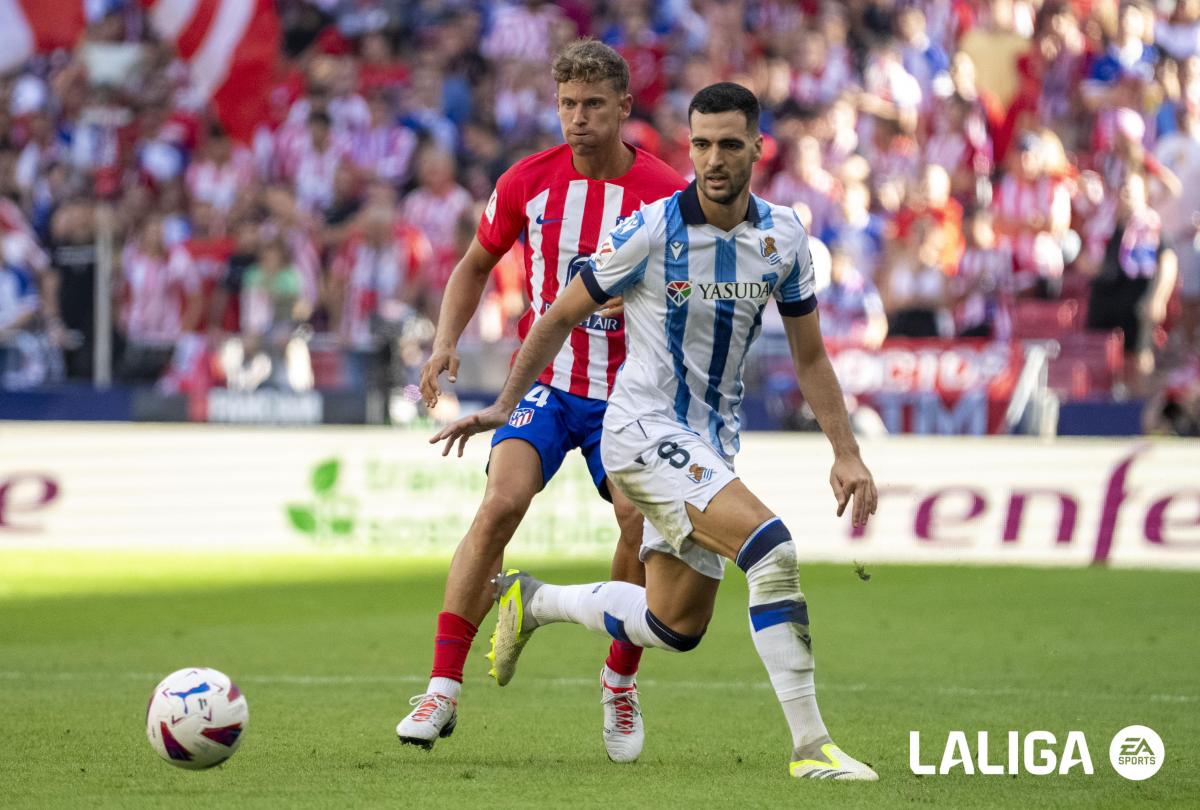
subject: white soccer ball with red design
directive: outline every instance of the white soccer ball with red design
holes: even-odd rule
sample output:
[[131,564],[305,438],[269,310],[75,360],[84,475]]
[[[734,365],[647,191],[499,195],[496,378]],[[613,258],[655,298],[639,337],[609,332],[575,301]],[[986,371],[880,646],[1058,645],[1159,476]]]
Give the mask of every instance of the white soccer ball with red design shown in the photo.
[[201,769],[218,765],[231,757],[238,747],[248,724],[248,704],[240,689],[224,673],[208,668],[186,668],[172,673],[162,680],[151,695],[147,710],[146,723],[147,735],[154,750],[172,765],[187,769]]

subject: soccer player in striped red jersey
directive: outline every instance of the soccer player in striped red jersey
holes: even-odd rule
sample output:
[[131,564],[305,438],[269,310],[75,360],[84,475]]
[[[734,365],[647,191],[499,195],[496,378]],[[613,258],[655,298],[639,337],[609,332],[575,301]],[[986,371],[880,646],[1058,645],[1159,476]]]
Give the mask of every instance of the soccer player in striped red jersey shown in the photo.
[[[622,141],[620,131],[631,110],[628,64],[612,49],[594,40],[580,40],[565,48],[553,64],[559,118],[566,143],[523,159],[502,175],[487,205],[474,239],[446,285],[432,356],[422,371],[421,387],[427,406],[437,405],[441,373],[455,383],[459,364],[455,345],[475,311],[493,266],[523,235],[527,294],[532,305],[519,326],[522,339],[587,261],[607,232],[642,205],[669,195],[687,185],[675,171],[655,157]],[[643,516],[615,487],[608,486],[599,450],[605,406],[625,354],[624,322],[618,302],[576,326],[560,353],[539,377],[507,424],[494,434],[484,499],[450,566],[442,611],[438,616],[431,679],[426,692],[411,699],[415,709],[396,727],[400,741],[428,748],[455,729],[464,662],[477,629],[492,605],[491,579],[500,572],[503,553],[532,500],[575,447],[581,450],[600,495],[613,503],[620,535],[612,567],[612,579],[643,585],[645,576],[640,554]],[[642,648],[620,639],[613,641],[601,675],[605,749],[613,762],[630,762],[639,756],[644,736],[634,679]],[[492,671],[502,686],[512,674]]]

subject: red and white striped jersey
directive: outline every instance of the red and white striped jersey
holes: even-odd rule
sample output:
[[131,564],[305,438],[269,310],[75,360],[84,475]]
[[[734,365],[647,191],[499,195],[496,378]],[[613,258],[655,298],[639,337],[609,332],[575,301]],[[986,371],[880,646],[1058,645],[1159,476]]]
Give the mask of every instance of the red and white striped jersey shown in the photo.
[[182,315],[187,299],[199,292],[199,278],[183,274],[183,265],[169,262],[166,256],[156,256],[142,252],[134,245],[128,245],[123,253],[121,265],[122,271],[119,319],[127,340],[136,343],[169,343],[179,338],[183,328]]
[[227,212],[232,206],[238,193],[254,182],[255,176],[253,157],[249,150],[239,145],[235,147],[230,159],[223,164],[207,159],[193,162],[186,171],[185,180],[189,192],[194,199],[209,203],[222,212]]
[[397,223],[391,240],[383,247],[373,246],[360,234],[353,235],[339,252],[332,265],[332,279],[344,286],[343,305],[339,327],[340,334],[355,349],[368,349],[373,345],[372,317],[386,309],[390,302],[404,301],[407,290],[417,282],[433,254],[428,241],[415,227]]
[[[527,295],[531,305],[518,327],[522,340],[535,322],[552,304],[557,294],[585,265],[600,242],[617,223],[646,203],[665,197],[687,186],[674,170],[648,152],[629,146],[636,154],[631,169],[620,177],[604,181],[587,178],[574,168],[570,146],[560,145],[520,160],[500,177],[476,231],[480,244],[493,255],[502,256],[523,233]],[[579,396],[606,400],[625,356],[624,318],[595,315],[575,328],[552,364],[539,376],[539,382]]]
[[[1070,195],[1065,184],[1046,176],[1030,181],[1024,181],[1014,175],[1008,175],[996,187],[991,209],[997,220],[998,246],[1010,249],[1014,256],[1017,272],[1057,278],[1063,271],[1063,256],[1050,232],[1055,223],[1066,223],[1070,217]],[[1042,224],[1038,226],[1029,222],[1032,214]]]

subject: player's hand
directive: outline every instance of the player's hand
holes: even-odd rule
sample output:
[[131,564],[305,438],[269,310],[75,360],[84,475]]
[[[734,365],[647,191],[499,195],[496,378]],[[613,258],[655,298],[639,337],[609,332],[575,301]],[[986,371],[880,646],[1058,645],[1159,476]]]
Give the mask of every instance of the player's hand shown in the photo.
[[870,515],[875,513],[878,501],[878,493],[870,471],[858,456],[843,456],[836,458],[830,476],[830,482],[838,503],[837,516],[842,516],[847,506],[853,501],[852,514],[852,524],[856,527],[865,526]]
[[492,430],[506,423],[513,409],[507,408],[494,403],[487,408],[460,419],[442,429],[429,440],[430,445],[442,441],[446,442],[442,453],[443,457],[448,456],[456,441],[458,445],[457,456],[461,458],[466,441],[473,435]]
[[608,301],[600,311],[600,314],[605,317],[615,317],[623,314],[624,309],[623,296],[615,296]]
[[436,406],[441,393],[438,383],[438,377],[444,372],[448,372],[448,380],[452,383],[456,382],[459,365],[459,358],[455,349],[441,349],[435,348],[429,359],[422,368],[420,382],[420,390],[427,408],[431,409]]

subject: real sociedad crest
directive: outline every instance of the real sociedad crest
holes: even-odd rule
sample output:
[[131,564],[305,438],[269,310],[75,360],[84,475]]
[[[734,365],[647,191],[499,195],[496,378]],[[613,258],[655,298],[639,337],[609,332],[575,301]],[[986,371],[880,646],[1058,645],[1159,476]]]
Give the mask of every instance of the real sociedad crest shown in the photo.
[[774,237],[769,236],[759,240],[760,242],[760,253],[765,258],[773,265],[781,264],[782,258],[776,247]]

